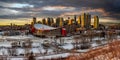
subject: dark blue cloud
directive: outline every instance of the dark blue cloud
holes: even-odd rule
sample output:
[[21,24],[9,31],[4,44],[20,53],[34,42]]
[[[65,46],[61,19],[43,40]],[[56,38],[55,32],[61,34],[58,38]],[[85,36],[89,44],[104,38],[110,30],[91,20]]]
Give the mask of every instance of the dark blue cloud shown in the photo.
[[[82,7],[87,7],[85,8],[89,7],[87,8],[97,9],[101,8],[102,9],[106,12],[104,13],[108,13],[108,15],[103,17],[108,17],[113,18],[119,20],[120,20],[120,0],[0,0],[0,2],[11,3],[24,3],[34,5],[33,9],[45,7],[43,6],[60,6],[58,5],[63,6],[69,6],[74,7],[77,9],[73,11],[77,11],[81,10]],[[60,12],[52,11],[53,12],[49,11],[37,11],[38,13],[36,14],[41,16],[41,14],[45,16],[52,16],[50,15],[55,16],[59,16],[61,14],[67,12],[65,11],[58,11]],[[6,7],[0,6],[0,8],[6,8],[15,10],[19,11],[28,12],[33,12],[35,11],[31,10],[31,8],[12,8],[8,7],[10,8]],[[16,17],[18,18],[20,16],[20,17],[24,17],[24,15],[21,16],[20,15]],[[25,17],[27,17],[26,15]],[[29,17],[31,17],[30,15]],[[42,13],[39,13],[40,12]]]

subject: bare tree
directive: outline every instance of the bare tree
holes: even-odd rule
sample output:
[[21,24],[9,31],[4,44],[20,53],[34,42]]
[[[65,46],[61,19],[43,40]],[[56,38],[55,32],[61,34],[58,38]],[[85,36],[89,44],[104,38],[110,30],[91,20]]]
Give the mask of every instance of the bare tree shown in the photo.
[[34,54],[33,56],[33,52],[32,51],[28,57],[28,60],[36,60]]

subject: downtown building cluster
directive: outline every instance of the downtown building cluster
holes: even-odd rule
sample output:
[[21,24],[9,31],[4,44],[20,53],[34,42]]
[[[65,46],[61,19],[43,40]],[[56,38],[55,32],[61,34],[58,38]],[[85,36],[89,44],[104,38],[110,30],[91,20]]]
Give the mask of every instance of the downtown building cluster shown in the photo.
[[[65,19],[62,17],[53,18],[49,17],[47,18],[43,18],[40,22],[39,20],[38,22],[36,17],[33,17],[33,21],[31,23],[32,28],[31,29],[33,34],[36,35],[47,35],[45,34],[49,35],[47,34],[51,35],[52,34],[56,36],[66,36],[68,34],[75,34],[73,33],[78,32],[82,30],[93,29],[98,29],[99,27],[99,17],[98,16],[94,16],[93,20],[94,18],[94,23],[95,24],[91,25],[91,18],[92,20],[91,14],[87,13],[84,13],[78,16],[76,15],[73,15],[74,18],[67,17],[69,18]],[[56,28],[54,29],[49,29],[48,26],[51,28],[52,27]],[[37,24],[37,28],[35,27]],[[47,28],[47,29],[44,28],[48,27]]]
[[56,19],[52,18],[49,17],[45,19],[44,17],[41,21],[37,21],[36,17],[33,17],[33,21],[30,23],[33,25],[37,23],[38,24],[42,24],[54,27],[64,27],[66,25],[70,25],[75,24],[79,26],[81,28],[90,28],[88,29],[93,28],[95,29],[99,28],[99,17],[97,16],[93,16],[94,21],[93,26],[94,27],[90,27],[93,25],[91,25],[91,21],[92,17],[91,14],[87,13],[83,13],[80,15],[72,15],[75,17],[73,18],[68,17],[68,19],[64,19],[63,17],[57,17]]

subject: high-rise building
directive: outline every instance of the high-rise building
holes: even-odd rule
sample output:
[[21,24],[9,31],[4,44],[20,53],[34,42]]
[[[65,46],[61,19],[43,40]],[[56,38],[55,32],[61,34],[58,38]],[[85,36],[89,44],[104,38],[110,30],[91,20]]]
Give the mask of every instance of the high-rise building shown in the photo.
[[91,16],[88,12],[86,15],[86,28],[89,28],[91,24]]
[[74,22],[76,25],[76,19],[77,21],[76,16],[76,15],[74,15]]
[[32,21],[31,23],[32,27],[34,24]]
[[88,18],[88,24],[90,27],[91,23],[91,15],[89,13]]
[[47,21],[49,26],[51,26],[51,20],[48,16]]
[[55,19],[51,18],[50,19],[51,26],[53,26],[54,22],[54,20]]
[[42,19],[42,24],[46,24],[46,19],[44,19],[46,18]]
[[50,18],[52,25],[54,23],[54,19],[52,18]]
[[34,24],[38,23],[36,21],[36,17],[33,17],[33,24]]
[[86,14],[84,12],[81,16],[81,26],[82,28],[86,27]]
[[71,25],[73,23],[73,19],[69,19],[68,25]]
[[96,30],[99,26],[99,17],[98,16],[94,16],[94,27]]
[[58,27],[60,24],[59,25],[60,21],[60,17],[57,17],[56,20],[56,26]]
[[61,17],[60,19],[59,26],[62,27],[63,25],[63,18]]
[[81,16],[82,15],[78,16],[78,20],[77,22],[80,26],[81,22]]

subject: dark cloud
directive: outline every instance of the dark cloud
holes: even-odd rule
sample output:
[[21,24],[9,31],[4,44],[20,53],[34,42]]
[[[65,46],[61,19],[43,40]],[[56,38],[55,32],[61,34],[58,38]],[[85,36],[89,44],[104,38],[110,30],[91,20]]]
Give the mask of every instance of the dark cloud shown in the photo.
[[11,19],[24,18],[29,18],[33,16],[25,15],[0,15],[0,18],[3,19]]
[[[104,17],[108,17],[113,18],[119,20],[120,20],[120,0],[0,0],[0,2],[11,3],[23,3],[33,5],[35,6],[32,8],[27,7],[21,8],[6,7],[0,6],[0,8],[5,8],[12,9],[17,11],[21,11],[25,13],[24,14],[23,16],[22,14],[17,16],[17,18],[20,17],[30,17],[30,15],[26,12],[36,12],[35,14],[39,16],[58,16],[62,14],[63,13],[69,12],[67,11],[58,11],[60,12],[56,11],[58,12],[54,11],[42,11],[41,8],[47,6],[62,6],[73,7],[77,8],[73,11],[79,11],[84,7],[94,9],[103,9],[106,14],[106,16],[101,16]],[[38,10],[35,11],[36,8],[40,10],[36,11]],[[4,16],[0,16],[1,18]],[[25,16],[26,15],[28,16]]]

